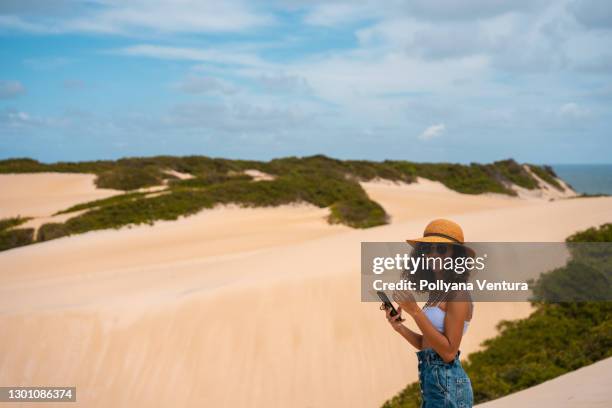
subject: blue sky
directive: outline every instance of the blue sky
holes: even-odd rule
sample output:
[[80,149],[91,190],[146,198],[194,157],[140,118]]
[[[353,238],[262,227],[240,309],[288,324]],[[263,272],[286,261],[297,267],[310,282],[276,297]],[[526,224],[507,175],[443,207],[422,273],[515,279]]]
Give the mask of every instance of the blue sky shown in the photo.
[[43,161],[109,159],[130,156],[201,154],[216,157],[263,159],[293,155],[325,154],[333,157],[376,160],[401,159],[418,161],[487,162],[510,157],[532,163],[612,163],[612,2],[588,0],[464,0],[320,1],[98,0],[3,0],[0,4],[0,158],[31,157]]

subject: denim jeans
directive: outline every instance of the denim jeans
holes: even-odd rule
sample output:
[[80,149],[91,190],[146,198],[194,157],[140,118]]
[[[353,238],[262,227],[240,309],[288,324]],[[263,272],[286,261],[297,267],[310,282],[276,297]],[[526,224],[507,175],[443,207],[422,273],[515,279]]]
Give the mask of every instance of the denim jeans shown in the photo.
[[431,348],[428,348],[417,352],[420,384],[422,401],[421,408],[465,408],[472,407],[473,403],[473,392],[470,380],[460,363],[459,356],[459,351],[451,363],[445,363],[439,355]]

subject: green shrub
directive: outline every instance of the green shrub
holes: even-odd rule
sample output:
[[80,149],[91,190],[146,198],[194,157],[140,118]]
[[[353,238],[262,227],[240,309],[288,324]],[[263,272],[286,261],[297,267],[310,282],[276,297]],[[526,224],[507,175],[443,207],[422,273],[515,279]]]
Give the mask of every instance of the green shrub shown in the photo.
[[15,228],[17,229],[12,229],[0,231],[0,251],[27,245],[33,242],[34,228]]
[[99,174],[95,182],[98,188],[104,188],[124,190],[131,190],[158,185],[162,183],[164,176],[160,171],[153,168],[125,167],[119,167],[119,168],[103,172]]
[[532,284],[533,299],[539,301],[557,302],[562,301],[574,301],[605,300],[609,299],[611,291],[611,282],[610,269],[599,268],[594,265],[578,260],[573,259],[568,262],[566,266],[552,270],[541,275],[537,281]]
[[529,165],[530,170],[540,178],[555,188],[560,191],[564,191],[564,187],[557,181],[557,176],[553,169],[549,166],[541,166],[543,167],[533,165]]
[[102,229],[115,228],[131,224],[152,224],[157,220],[175,220],[180,216],[193,214],[204,208],[211,208],[214,202],[205,193],[196,191],[179,191],[172,194],[165,194],[147,198],[141,198],[128,201],[124,201],[111,205],[101,207],[69,219],[65,223],[67,230],[72,234]]
[[567,242],[612,242],[612,223],[607,223],[597,227],[592,227],[580,232],[578,232],[568,237]]
[[511,182],[517,185],[530,190],[538,188],[537,180],[532,177],[524,168],[515,161],[511,159],[506,159],[508,160],[497,161],[492,164],[487,166],[493,177],[500,178],[505,181]]
[[0,232],[3,231],[10,229],[14,227],[22,224],[31,219],[33,218],[29,217],[22,217],[18,216],[16,217],[12,217],[8,218],[0,219]]
[[458,164],[446,163],[433,164],[425,163],[414,164],[418,175],[432,180],[439,181],[449,188],[462,193],[469,194],[479,194],[489,192],[511,195],[517,195],[514,191],[504,186],[500,181],[493,177],[485,165],[472,163],[468,166]]
[[56,212],[55,215],[63,214],[73,212],[99,207],[111,205],[123,202],[145,197],[147,193],[141,192],[134,192],[128,193],[120,194],[106,198],[79,204],[72,206],[67,209],[60,211]]
[[171,187],[178,188],[200,188],[222,183],[236,181],[251,181],[252,177],[246,174],[238,174],[232,175],[220,173],[210,173],[202,176],[186,179],[181,179],[171,180],[169,184]]
[[39,242],[46,241],[53,239],[58,238],[69,235],[70,233],[65,223],[47,223],[40,226],[37,232],[36,240]]
[[388,223],[388,217],[383,208],[378,203],[362,198],[357,198],[337,202],[331,206],[331,212],[329,219],[329,223],[343,223],[354,228],[368,228]]

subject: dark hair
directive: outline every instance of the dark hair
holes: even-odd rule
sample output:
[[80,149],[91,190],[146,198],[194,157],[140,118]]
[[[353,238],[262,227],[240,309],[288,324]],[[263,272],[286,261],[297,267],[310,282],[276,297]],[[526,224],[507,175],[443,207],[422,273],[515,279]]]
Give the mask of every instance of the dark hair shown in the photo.
[[[402,273],[402,279],[417,282],[417,288],[421,288],[419,284],[421,280],[425,280],[429,282],[434,282],[436,279],[434,270],[425,268],[426,265],[422,265],[412,273],[412,271],[404,270]],[[466,267],[464,273],[459,273],[452,269],[448,269],[442,268],[443,275],[442,280],[447,283],[451,283],[455,282],[462,283],[469,281],[470,269]],[[448,245],[452,248],[451,258],[455,259],[468,257],[467,249],[463,246],[449,243]],[[419,257],[423,256],[422,246],[417,244],[410,254],[411,257]],[[426,289],[422,290],[418,289],[416,291],[420,293],[425,293],[430,291]],[[449,298],[452,298],[453,293],[449,292]],[[436,245],[444,245],[444,243],[436,243]],[[448,256],[443,257],[447,258]]]

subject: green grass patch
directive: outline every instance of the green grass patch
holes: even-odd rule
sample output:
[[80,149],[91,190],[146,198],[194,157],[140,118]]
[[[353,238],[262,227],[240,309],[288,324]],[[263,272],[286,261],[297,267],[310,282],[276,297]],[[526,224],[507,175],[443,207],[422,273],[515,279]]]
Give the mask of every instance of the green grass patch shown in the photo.
[[26,245],[33,243],[34,228],[14,228],[12,229],[0,231],[0,251],[2,251]]
[[246,174],[236,173],[209,173],[197,177],[186,179],[174,179],[169,182],[170,187],[177,189],[184,188],[199,188],[208,187],[214,184],[219,184],[236,181],[251,181],[252,177]]
[[491,165],[488,165],[489,170],[494,177],[511,182],[521,187],[531,190],[538,188],[537,180],[532,177],[522,166],[512,159],[503,160],[495,162]]
[[2,219],[0,219],[0,232],[10,229],[14,227],[22,224],[31,219],[33,218],[29,217],[24,217],[19,216],[15,217],[11,217]]
[[418,176],[441,182],[447,187],[458,192],[468,194],[480,194],[490,192],[510,195],[515,197],[515,192],[505,186],[502,182],[502,177],[492,173],[491,168],[486,165],[475,163],[468,165],[463,165],[451,163],[444,163],[434,164],[425,163],[421,164],[414,164]]
[[45,223],[39,227],[37,232],[36,239],[39,242],[47,241],[65,236],[70,235],[70,232],[66,224],[62,223]]
[[75,205],[64,210],[55,213],[54,215],[64,214],[93,208],[107,206],[117,204],[122,202],[131,201],[135,199],[145,197],[148,193],[140,192],[133,192],[131,193],[120,194],[106,198]]
[[385,225],[388,221],[388,216],[382,207],[378,203],[362,198],[356,198],[337,202],[331,206],[331,212],[329,219],[329,223],[343,223],[354,228],[368,228],[380,225]]

